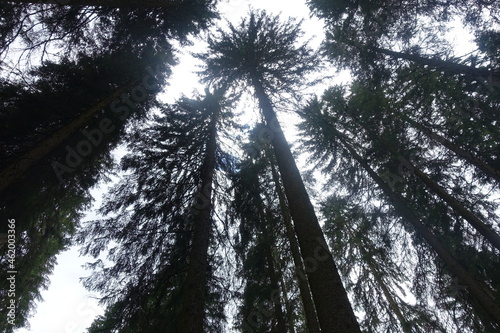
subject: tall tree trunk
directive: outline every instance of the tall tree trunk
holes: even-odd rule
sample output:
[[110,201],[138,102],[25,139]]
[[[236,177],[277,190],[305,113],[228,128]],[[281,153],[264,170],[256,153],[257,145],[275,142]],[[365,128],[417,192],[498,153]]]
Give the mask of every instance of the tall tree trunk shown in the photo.
[[290,313],[293,311],[293,308],[287,293],[288,293],[288,291],[282,274],[280,277],[280,285],[283,293],[284,303],[286,311],[287,314],[286,318],[288,322],[288,329],[289,329],[288,333],[295,333],[294,321],[292,317],[293,316],[287,315]]
[[412,333],[410,326],[403,315],[400,307],[392,295],[388,287],[385,283],[377,268],[372,262],[371,257],[365,249],[363,245],[360,241],[354,234],[347,221],[344,221],[343,225],[345,225],[351,240],[355,242],[362,256],[367,259],[364,261],[367,263],[370,270],[375,279],[375,280],[382,290],[384,296],[388,302],[391,309],[396,316],[399,322],[404,333]]
[[476,78],[483,82],[493,83],[496,84],[500,83],[500,77],[498,73],[489,71],[488,69],[482,68],[478,68],[456,63],[455,62],[438,59],[427,58],[417,55],[407,53],[399,52],[377,47],[371,47],[371,49],[382,54],[384,54],[396,59],[402,59],[411,61],[422,65],[426,65],[441,70],[450,74],[465,74]]
[[49,154],[54,149],[64,143],[70,136],[83,127],[94,117],[120,96],[120,95],[139,81],[134,81],[119,88],[109,96],[102,100],[86,111],[81,114],[69,123],[44,140],[37,144],[29,151],[17,160],[0,172],[0,191],[2,191],[18,179],[34,165]]
[[292,224],[292,220],[290,216],[288,205],[282,189],[280,179],[273,161],[271,161],[272,174],[279,200],[281,210],[286,230],[287,236],[289,240],[292,257],[294,262],[299,289],[306,319],[306,323],[309,333],[321,333],[320,328],[314,304],[312,299],[309,285],[305,273],[304,265],[301,256],[298,242],[297,241],[295,231]]
[[475,166],[482,171],[488,176],[500,182],[500,170],[494,167],[475,156],[470,152],[463,149],[453,143],[447,139],[435,133],[425,126],[419,123],[405,115],[402,115],[403,119],[411,125],[426,135],[433,140],[441,144],[448,149],[453,152],[459,157],[471,164]]
[[31,4],[51,4],[73,6],[95,6],[114,7],[118,8],[123,7],[151,8],[160,7],[171,7],[177,5],[183,1],[177,0],[109,0],[40,0],[0,0],[0,3],[15,3],[22,4],[20,3]]
[[332,128],[335,135],[344,146],[365,170],[390,200],[400,215],[413,225],[416,231],[429,245],[437,254],[452,274],[457,278],[461,285],[465,286],[469,293],[498,324],[500,324],[500,306],[487,285],[475,280],[467,271],[441,243],[435,235],[422,223],[420,219],[401,196],[392,190],[390,186],[385,182],[349,144],[343,134]]
[[[263,211],[263,204],[259,199],[260,206],[259,208],[261,216],[263,236],[264,247],[266,258],[268,265],[268,274],[271,282],[271,286],[274,290],[279,291],[279,295],[282,295],[283,292],[280,288],[279,283],[279,279],[277,271],[275,266],[274,259],[272,252],[272,247],[271,238],[268,229],[266,225],[268,222],[266,215]],[[274,306],[277,323],[276,333],[287,333],[286,326],[286,320],[283,311],[281,299],[280,297],[273,297]]]
[[[500,236],[468,209],[461,204],[457,199],[452,196],[443,188],[438,184],[428,177],[429,176],[419,169],[414,166],[410,161],[404,159],[404,161],[412,172],[435,193],[444,201],[456,212],[460,215],[478,232],[482,235],[496,248],[500,250]],[[397,156],[397,152],[393,149],[389,148],[392,153]]]
[[[201,187],[198,194],[197,201],[192,210],[193,222],[194,227],[186,279],[181,290],[181,302],[178,327],[178,332],[200,333],[204,333],[205,311],[205,299],[207,283],[208,261],[208,251],[211,237],[212,227],[211,219],[212,205],[212,188],[216,162],[216,156],[217,138],[216,140],[217,127],[216,127],[219,110],[211,110],[212,118],[210,122],[210,135],[207,142],[205,158],[201,170]],[[211,105],[211,108],[219,108],[219,106]]]
[[333,333],[337,332],[342,333],[361,332],[339,274],[327,245],[313,207],[288,144],[279,124],[273,107],[258,77],[254,77],[252,82],[261,110],[268,125],[273,131],[272,143],[280,173],[282,177],[286,196],[290,207],[290,211],[294,224],[303,259],[305,264],[310,263],[312,268],[306,270],[311,290],[316,307],[320,326],[323,332]]

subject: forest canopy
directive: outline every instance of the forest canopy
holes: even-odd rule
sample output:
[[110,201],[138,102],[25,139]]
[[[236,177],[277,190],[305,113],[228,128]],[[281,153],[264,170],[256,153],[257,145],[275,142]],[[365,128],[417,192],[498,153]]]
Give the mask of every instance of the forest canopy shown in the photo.
[[[58,255],[73,247],[89,258],[83,287],[99,295],[103,313],[96,317],[86,332],[277,332],[342,333],[381,332],[496,332],[500,331],[500,4],[477,0],[427,1],[305,0],[303,18],[254,7],[244,8],[242,18],[227,9],[232,4],[209,0],[76,0],[54,1],[0,0],[0,270],[0,331],[9,333],[27,326],[41,300],[41,291],[48,288]],[[174,71],[187,59],[197,63],[198,82],[181,83],[192,93],[173,99]],[[465,49],[460,49],[449,36],[453,28],[472,36]],[[97,208],[90,192],[98,188],[104,197]],[[320,22],[323,30],[312,32],[308,20]],[[95,219],[84,218],[91,209],[98,209]],[[312,46],[312,34],[319,34],[319,47]]]

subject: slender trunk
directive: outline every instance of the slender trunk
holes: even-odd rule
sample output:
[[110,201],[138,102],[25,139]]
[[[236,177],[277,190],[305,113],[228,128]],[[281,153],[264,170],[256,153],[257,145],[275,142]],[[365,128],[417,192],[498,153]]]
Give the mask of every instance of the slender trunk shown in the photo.
[[288,291],[282,274],[280,277],[280,284],[283,294],[286,312],[286,318],[288,322],[289,332],[290,333],[295,333],[294,321],[291,315],[289,315],[293,310],[292,305],[289,298],[288,297]]
[[459,157],[463,159],[469,163],[475,166],[482,171],[487,175],[499,182],[500,182],[500,170],[492,166],[475,156],[470,152],[463,149],[453,143],[447,139],[433,132],[425,126],[417,122],[405,115],[403,115],[403,119],[413,126],[415,128],[419,130],[433,140],[441,144],[448,149],[453,152]]
[[433,181],[424,173],[420,169],[415,169],[414,172],[420,179],[440,197],[446,202],[458,213],[465,219],[467,220],[472,227],[482,235],[495,247],[500,251],[500,235],[499,235],[487,225],[483,222],[469,210],[465,207],[456,199],[446,192],[443,188]]
[[411,208],[409,208],[404,198],[395,192],[390,187],[347,142],[343,135],[335,130],[335,135],[350,153],[365,170],[381,189],[390,200],[400,215],[412,224],[418,234],[425,239],[428,244],[437,254],[452,274],[458,279],[459,283],[467,289],[470,294],[496,322],[500,324],[500,306],[489,288],[483,283],[474,279],[442,244],[438,239],[421,221]]
[[175,0],[40,0],[0,0],[0,3],[35,4],[50,4],[72,6],[95,6],[114,7],[118,8],[123,7],[152,8],[159,7],[171,7],[178,4],[183,1]]
[[339,274],[327,245],[321,228],[290,149],[278,122],[272,105],[260,81],[255,76],[252,83],[261,109],[268,126],[273,130],[272,143],[280,173],[282,177],[286,196],[290,206],[290,212],[295,225],[298,240],[305,265],[309,263],[311,267],[306,270],[311,290],[316,307],[320,326],[323,332],[333,333],[337,332],[342,333],[361,332]]
[[434,68],[439,69],[451,74],[464,74],[472,76],[484,82],[485,81],[491,83],[500,83],[500,76],[496,73],[490,71],[484,68],[478,68],[456,63],[455,62],[438,59],[427,58],[422,56],[385,49],[376,47],[370,48],[375,51],[389,56],[396,59],[405,59],[422,65],[426,65]]
[[370,270],[375,279],[375,280],[382,290],[384,296],[388,302],[391,309],[396,316],[399,322],[404,333],[412,333],[411,329],[408,323],[401,312],[401,308],[393,297],[388,287],[385,283],[377,268],[372,262],[371,257],[365,249],[362,243],[354,235],[350,227],[348,222],[344,222],[344,223],[351,238],[351,240],[355,242],[362,256],[367,259],[364,261],[367,263]]
[[125,91],[138,82],[134,81],[119,88],[109,96],[99,102],[66,125],[44,140],[37,144],[29,151],[17,160],[0,172],[0,191],[2,191],[18,179],[34,165],[49,154],[54,149],[59,146],[78,130],[84,127],[89,121],[121,95]]
[[193,208],[193,225],[194,227],[186,279],[182,288],[181,302],[178,327],[178,332],[200,333],[204,333],[205,311],[205,300],[207,280],[208,264],[208,252],[212,229],[211,219],[212,203],[212,191],[213,179],[216,162],[216,123],[218,112],[212,112],[212,118],[210,122],[210,135],[207,144],[205,159],[202,166],[201,173],[201,187],[197,198],[197,202]]
[[288,239],[289,239],[292,256],[294,262],[298,285],[306,319],[306,323],[309,333],[320,333],[320,328],[314,304],[312,299],[309,285],[305,273],[304,265],[302,260],[298,243],[296,237],[285,196],[282,190],[279,176],[272,160],[271,164],[273,179],[275,183],[279,201]]
[[[452,196],[443,188],[438,184],[428,177],[429,176],[417,168],[409,161],[405,159],[404,161],[412,172],[435,193],[452,208],[456,212],[460,215],[478,232],[482,235],[496,248],[500,250],[500,236],[473,213],[465,207],[458,200]],[[396,151],[390,148],[389,149],[394,155],[398,155]]]
[[[274,262],[274,258],[272,254],[271,240],[268,229],[266,225],[268,220],[263,216],[262,216],[261,220],[262,222],[263,236],[265,254],[268,265],[268,274],[271,282],[271,286],[273,290],[279,291],[278,295],[282,295],[283,291],[279,288],[279,279],[276,268]],[[282,308],[281,297],[273,297],[274,306],[277,323],[276,333],[287,333],[286,326],[286,320]],[[262,203],[259,208],[261,211],[261,215],[263,215],[265,215],[262,211]]]

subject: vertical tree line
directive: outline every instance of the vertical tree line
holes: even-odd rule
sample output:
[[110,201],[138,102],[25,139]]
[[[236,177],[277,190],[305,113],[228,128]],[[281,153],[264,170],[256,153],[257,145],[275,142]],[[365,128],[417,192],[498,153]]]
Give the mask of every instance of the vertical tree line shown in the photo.
[[[106,312],[95,319],[87,332],[329,332],[496,332],[500,327],[500,234],[498,204],[500,165],[499,105],[500,101],[500,34],[496,28],[499,7],[494,3],[471,0],[442,2],[426,1],[306,1],[312,13],[324,21],[325,39],[317,52],[306,43],[300,21],[252,9],[238,24],[227,23],[225,28],[212,26],[218,16],[215,1],[197,0],[182,1],[78,0],[33,2],[0,0],[0,45],[2,78],[0,82],[0,197],[1,235],[8,234],[7,220],[16,218],[16,325],[1,321],[0,328],[7,332],[25,326],[42,288],[46,288],[56,255],[73,244],[96,260],[87,265],[91,273],[83,282],[86,289],[99,293]],[[188,45],[191,37],[206,29],[206,51],[194,55],[204,63],[199,73],[206,92],[168,104],[159,98],[177,61],[175,44]],[[323,79],[331,87],[309,99],[301,92],[310,85],[307,78],[326,67],[350,70],[352,81],[342,85]],[[477,48],[466,55],[457,55],[448,41],[441,37],[455,18],[474,34]],[[119,179],[107,189],[97,220],[80,222],[85,211],[92,205],[90,190],[115,174]],[[256,124],[240,124],[238,102],[246,95],[254,99]],[[282,125],[297,118],[300,149],[292,149]],[[0,314],[8,318],[9,281],[0,281]],[[7,253],[7,236],[0,239],[0,267],[5,273],[13,259]],[[120,146],[124,155],[116,162],[111,154]]]

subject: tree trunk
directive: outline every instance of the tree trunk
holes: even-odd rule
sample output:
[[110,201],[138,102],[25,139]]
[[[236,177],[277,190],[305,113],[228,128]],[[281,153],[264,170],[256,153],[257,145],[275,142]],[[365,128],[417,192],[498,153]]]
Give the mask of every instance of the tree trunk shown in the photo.
[[[210,135],[207,142],[205,158],[201,170],[201,187],[199,191],[196,204],[192,207],[193,225],[194,227],[186,279],[183,285],[181,293],[181,302],[178,327],[178,332],[200,333],[204,333],[205,311],[205,299],[207,282],[208,260],[208,251],[211,237],[212,227],[211,219],[212,205],[212,187],[216,161],[216,149],[217,145],[216,136],[217,127],[216,126],[219,112],[212,109],[212,118],[210,122]],[[211,105],[212,108],[218,106]]]
[[[452,196],[443,188],[438,184],[428,177],[429,176],[417,168],[408,160],[404,159],[404,161],[413,173],[456,212],[460,215],[478,232],[482,235],[496,248],[500,251],[500,236],[474,214],[460,203],[457,199]],[[390,148],[389,149],[394,155],[398,155],[394,149]]]
[[469,163],[475,166],[482,171],[487,175],[499,182],[500,182],[500,170],[499,170],[485,162],[475,156],[470,152],[463,149],[453,143],[447,139],[433,132],[425,126],[417,122],[405,115],[403,115],[402,118],[415,128],[419,130],[433,140],[441,144],[448,149],[453,152],[459,157],[463,159]]
[[500,324],[500,306],[497,300],[495,300],[491,291],[485,284],[475,280],[441,243],[438,239],[421,221],[411,208],[409,208],[404,198],[392,190],[390,186],[385,182],[347,142],[343,135],[334,129],[334,134],[376,183],[390,200],[400,215],[412,224],[418,234],[425,239],[428,244],[437,254],[452,274],[457,278],[461,285],[465,286],[469,293],[498,324]]
[[496,84],[500,83],[500,77],[498,73],[491,72],[487,69],[483,68],[478,68],[456,63],[455,62],[438,59],[433,59],[424,57],[417,55],[389,50],[377,47],[371,47],[372,50],[379,53],[384,54],[396,59],[405,59],[422,65],[426,65],[441,70],[450,74],[465,74],[476,78],[483,82],[493,83]]
[[110,0],[0,0],[0,3],[35,4],[53,4],[57,5],[78,6],[93,6],[114,7],[118,8],[125,7],[148,8],[165,7],[171,7],[179,4],[183,1],[177,0]]
[[282,190],[279,176],[272,160],[271,164],[273,179],[275,183],[280,205],[288,239],[289,239],[292,256],[295,267],[297,279],[305,315],[307,328],[309,333],[321,333],[318,321],[315,307],[312,299],[309,285],[305,273],[304,265],[302,260],[298,243],[296,237],[285,196]]
[[[270,237],[268,229],[266,225],[268,220],[265,218],[265,214],[263,211],[263,206],[259,199],[260,204],[259,211],[260,209],[262,225],[264,247],[267,262],[268,264],[268,274],[271,282],[271,286],[273,290],[279,291],[280,296],[283,292],[279,286],[279,278],[275,266],[274,262],[274,258],[272,254],[272,246]],[[287,333],[286,326],[286,320],[282,309],[282,305],[280,297],[273,297],[274,306],[277,323],[276,333]]]
[[49,154],[54,149],[59,146],[73,134],[78,130],[84,127],[89,121],[121,95],[125,91],[139,81],[134,81],[119,88],[113,93],[80,115],[46,139],[37,144],[27,153],[1,171],[0,176],[0,191],[2,191],[18,179],[34,165]]
[[273,130],[272,143],[280,173],[282,177],[286,196],[290,207],[290,211],[294,224],[305,265],[310,262],[311,268],[306,270],[311,290],[316,307],[320,326],[323,332],[334,333],[340,333],[361,332],[339,274],[327,245],[321,228],[290,149],[278,122],[272,105],[259,79],[254,77],[252,83],[261,109],[267,124]]
[[288,292],[285,281],[284,280],[283,275],[281,275],[280,282],[281,288],[283,292],[283,295],[285,307],[287,315],[288,323],[289,332],[287,333],[295,333],[294,321],[291,315],[288,315],[290,313],[293,311],[292,304],[291,305],[290,300],[288,297]]

